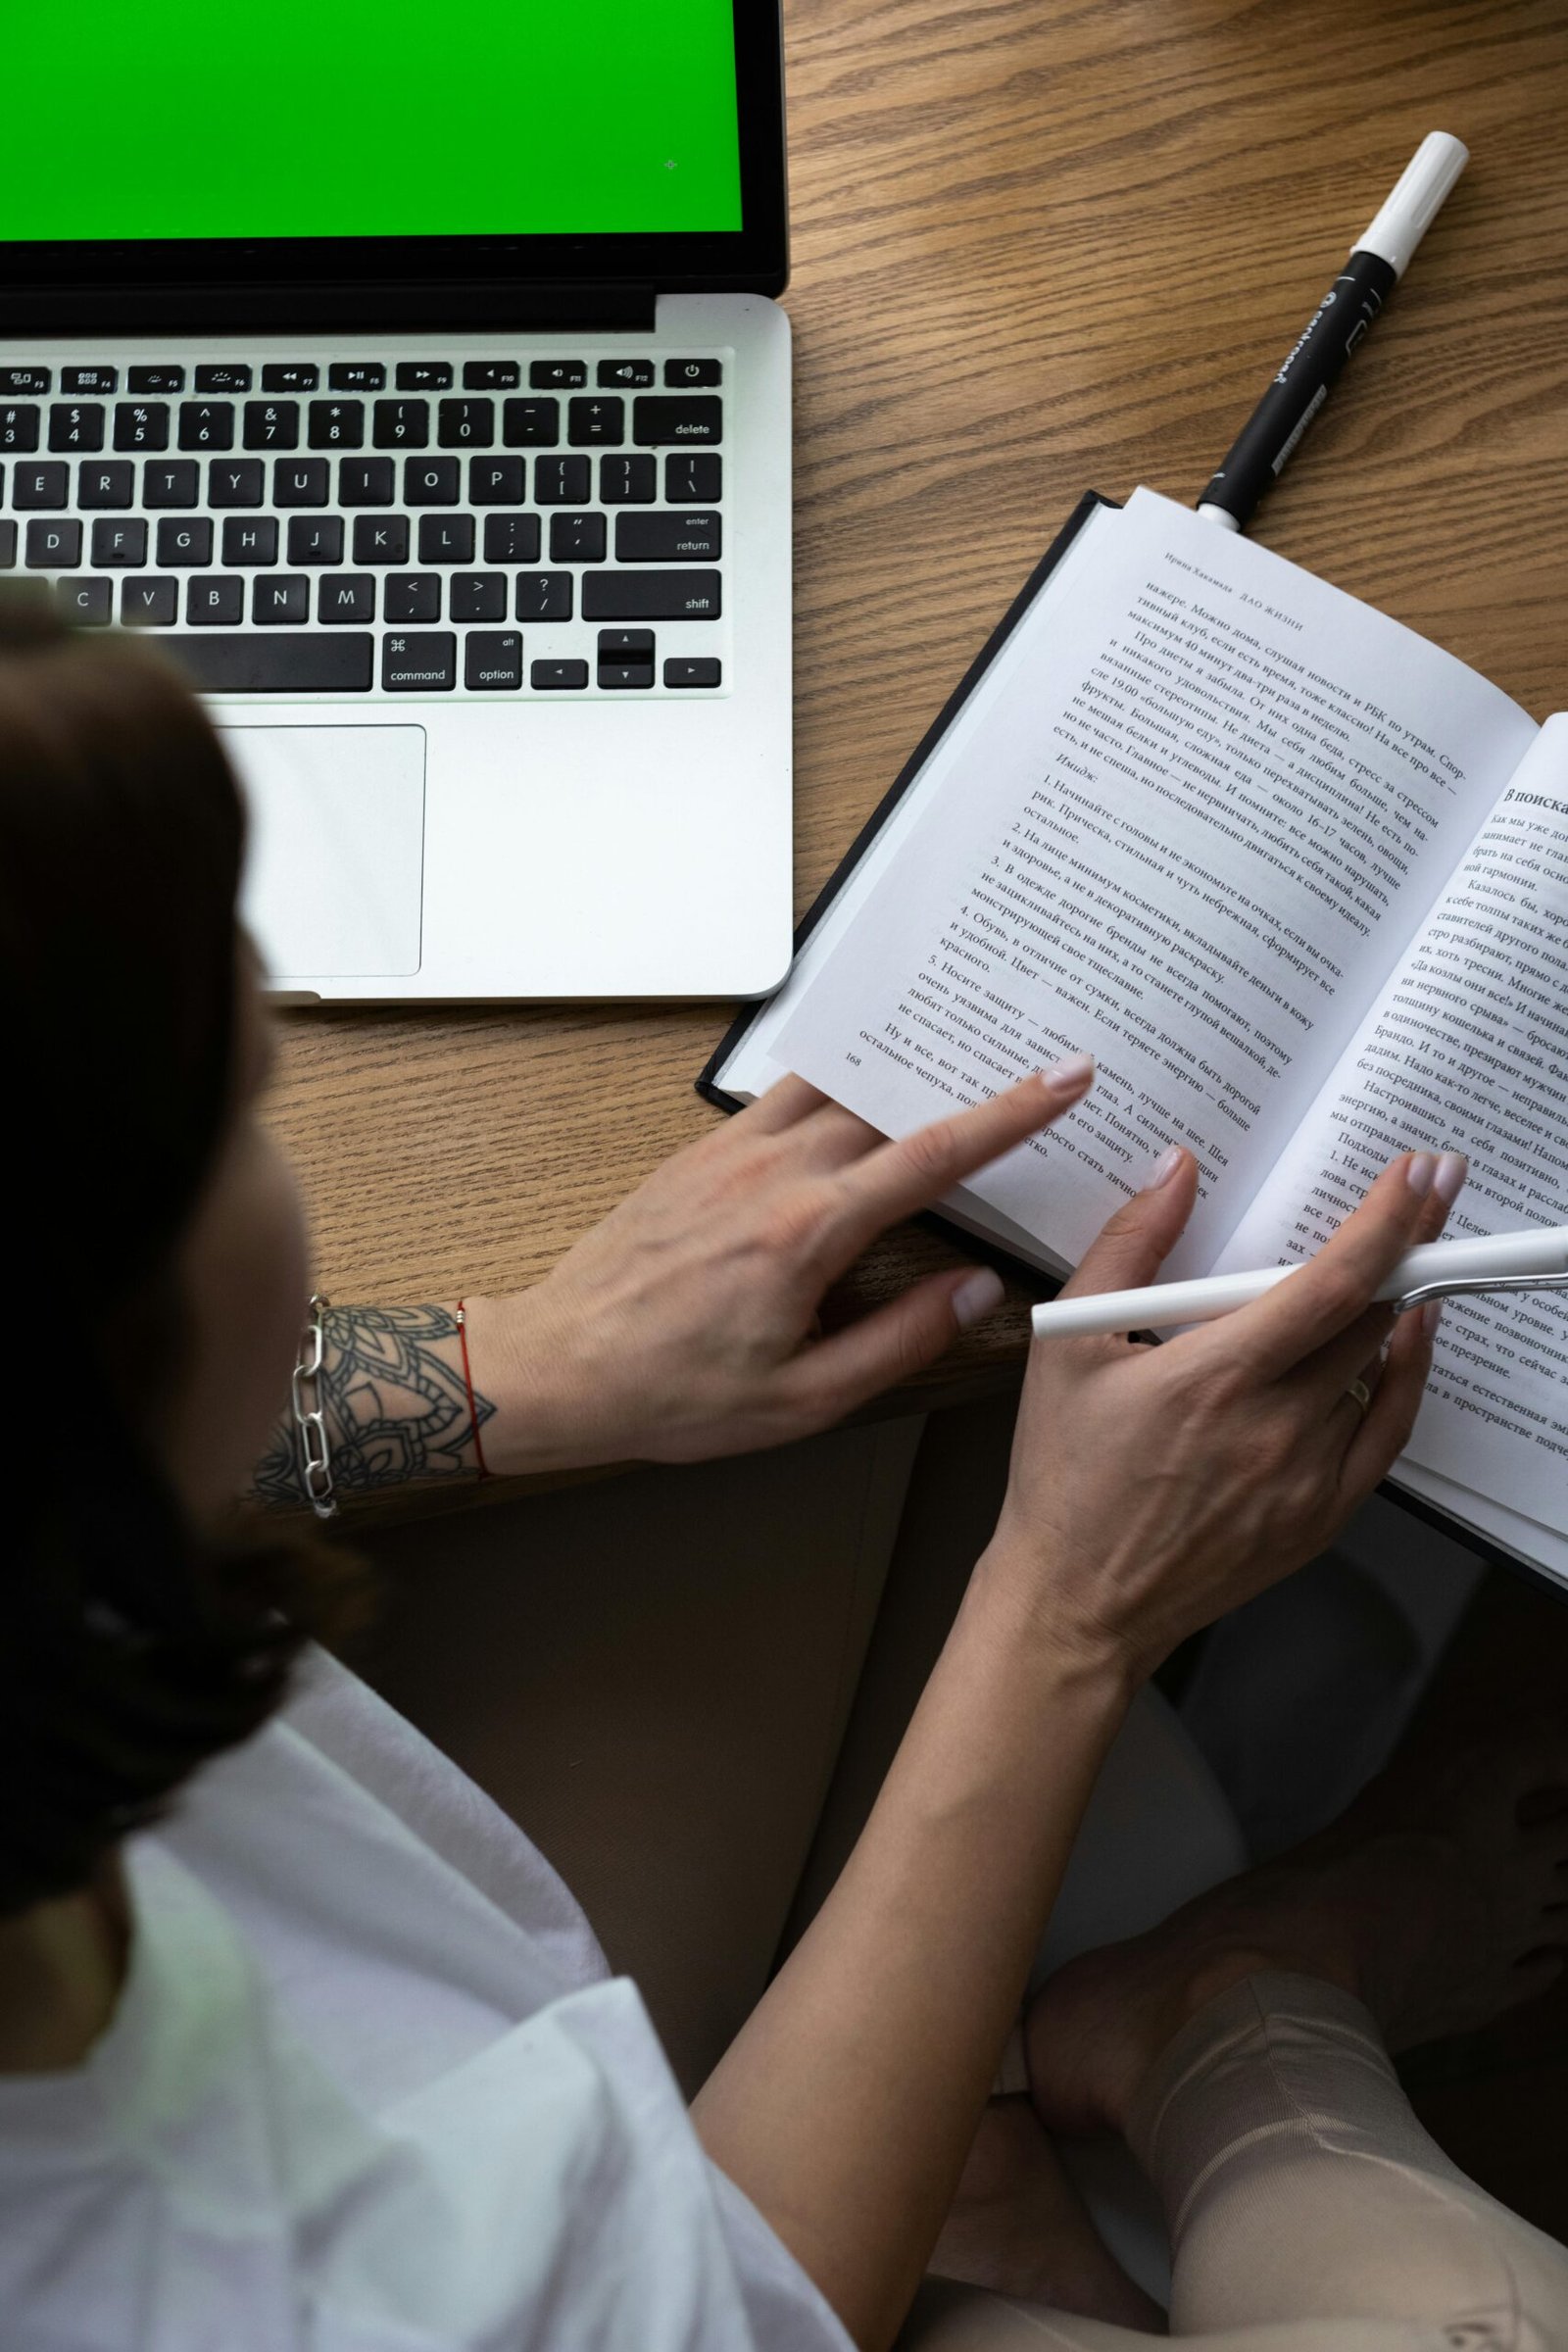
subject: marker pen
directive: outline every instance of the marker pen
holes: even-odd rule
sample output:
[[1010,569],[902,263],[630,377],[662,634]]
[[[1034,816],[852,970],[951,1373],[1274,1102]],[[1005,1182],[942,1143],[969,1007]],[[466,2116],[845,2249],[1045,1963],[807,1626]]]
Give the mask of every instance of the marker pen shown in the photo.
[[1242,530],[1263,493],[1276,480],[1350,356],[1374,321],[1468,159],[1466,146],[1447,133],[1429,133],[1299,336],[1199,503],[1200,514],[1229,530]]

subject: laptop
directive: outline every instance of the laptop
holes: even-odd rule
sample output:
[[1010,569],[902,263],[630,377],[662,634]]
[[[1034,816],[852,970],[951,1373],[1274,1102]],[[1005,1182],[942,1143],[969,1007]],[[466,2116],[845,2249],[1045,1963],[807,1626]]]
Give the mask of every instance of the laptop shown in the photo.
[[[81,627],[142,630],[197,681],[240,774],[253,820],[243,906],[277,995],[302,1002],[760,996],[788,969],[791,932],[790,379],[783,112],[777,0],[685,0],[678,10],[473,0],[449,26],[383,0],[228,12],[169,0],[156,28],[107,7],[18,11],[6,28],[7,162],[0,201],[0,569],[46,583]],[[70,92],[71,161],[57,147],[61,93]]]

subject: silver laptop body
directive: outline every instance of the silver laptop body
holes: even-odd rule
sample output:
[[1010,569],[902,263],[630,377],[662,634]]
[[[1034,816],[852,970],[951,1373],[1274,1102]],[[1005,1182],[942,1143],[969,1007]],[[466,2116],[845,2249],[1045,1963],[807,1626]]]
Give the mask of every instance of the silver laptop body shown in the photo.
[[244,785],[252,820],[243,907],[277,994],[297,1002],[748,996],[768,992],[789,966],[791,929],[790,347],[787,318],[771,298],[785,280],[783,144],[776,8],[735,0],[732,65],[740,227],[596,233],[444,237],[106,240],[10,235],[54,226],[44,200],[0,205],[0,570],[47,584],[80,625],[141,628],[201,684]]

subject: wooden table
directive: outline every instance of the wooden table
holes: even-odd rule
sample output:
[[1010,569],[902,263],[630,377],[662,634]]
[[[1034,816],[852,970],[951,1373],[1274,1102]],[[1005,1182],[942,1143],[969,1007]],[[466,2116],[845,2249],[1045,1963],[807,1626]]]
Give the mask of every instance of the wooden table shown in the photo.
[[[1474,158],[1385,318],[1258,519],[1254,535],[1445,644],[1541,715],[1568,701],[1568,10],[1547,0],[791,0],[787,13],[797,390],[797,895],[804,908],[1084,487],[1121,498],[1139,482],[1195,497],[1419,138],[1432,127],[1459,133]],[[712,1124],[691,1082],[724,1023],[719,1007],[520,1007],[428,1014],[311,1013],[288,1018],[272,1113],[310,1186],[322,1285],[338,1299],[419,1300],[528,1283],[661,1159]],[[968,1393],[1016,1373],[1026,1328],[1022,1298],[956,1349],[919,1400]],[[855,1276],[865,1302],[948,1255],[936,1238],[910,1230],[890,1237]]]

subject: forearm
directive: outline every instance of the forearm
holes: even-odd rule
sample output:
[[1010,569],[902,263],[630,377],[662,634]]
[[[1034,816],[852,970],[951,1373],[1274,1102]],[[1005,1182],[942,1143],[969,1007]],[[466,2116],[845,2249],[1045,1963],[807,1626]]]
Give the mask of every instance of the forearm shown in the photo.
[[1096,1774],[1128,1703],[1126,1677],[1107,1659],[1054,1646],[1008,1603],[1004,1569],[983,1560],[862,1837],[820,1914],[696,2101],[695,2122],[710,2154],[768,2219],[864,2347],[887,2345],[900,2325],[947,2211]]

